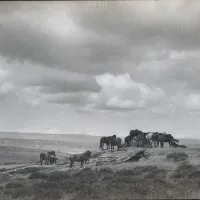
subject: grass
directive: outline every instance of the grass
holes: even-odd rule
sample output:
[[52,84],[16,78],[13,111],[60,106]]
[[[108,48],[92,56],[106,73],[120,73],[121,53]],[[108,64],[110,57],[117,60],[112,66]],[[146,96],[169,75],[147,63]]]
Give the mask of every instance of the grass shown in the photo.
[[200,181],[200,166],[198,165],[195,166],[191,164],[188,162],[184,162],[179,165],[178,166],[174,171],[172,175],[173,178],[178,179],[193,179],[193,180],[195,179]]
[[25,186],[20,183],[15,182],[11,182],[7,184],[6,184],[5,188],[8,189],[12,189],[24,187]]
[[[67,196],[69,200],[81,199],[79,200],[108,199],[125,199],[142,199],[149,198],[158,199],[165,198],[169,199],[176,198],[188,198],[192,192],[195,192],[200,182],[200,172],[198,166],[194,166],[188,163],[181,163],[174,171],[171,177],[172,182],[167,179],[167,172],[165,169],[161,169],[156,166],[146,166],[134,167],[130,169],[124,169],[114,172],[111,168],[107,167],[102,168],[99,170],[94,170],[87,168],[79,171],[77,170],[72,170],[61,172],[57,172],[46,174],[39,172],[33,172],[29,177],[30,184],[22,184],[15,182],[7,184],[4,189],[4,194],[13,198],[17,198],[20,197],[28,200],[31,196],[35,200],[42,200],[51,199],[49,200],[60,199]],[[198,174],[199,179],[193,179],[193,181],[186,181],[187,178],[197,177]]]
[[[16,180],[9,183],[2,188],[0,193],[3,193],[5,198],[0,198],[0,199],[5,200],[12,198],[14,199],[18,198],[21,200],[57,200],[61,199],[74,200],[92,200],[109,199],[113,200],[144,199],[161,199],[192,198],[194,194],[198,195],[200,184],[200,166],[189,163],[187,154],[178,152],[166,154],[166,152],[161,156],[157,157],[155,164],[151,159],[136,163],[124,163],[113,165],[111,161],[107,161],[107,163],[92,169],[88,167],[80,169],[73,168],[65,171],[61,171],[49,172],[52,171],[39,167],[28,167],[18,171],[19,174],[30,174],[27,180]],[[157,153],[160,149],[155,149],[151,157],[159,155]],[[115,156],[120,156],[124,153],[120,153]],[[162,162],[164,157],[165,162]]]
[[48,177],[48,175],[44,173],[38,172],[33,172],[33,174],[32,172],[28,178],[29,179],[47,179]]
[[169,154],[166,156],[167,161],[168,160],[171,160],[175,162],[184,161],[186,161],[188,159],[188,155],[184,152],[174,152]]
[[41,169],[37,167],[27,167],[23,169],[19,169],[18,172],[18,173],[23,174],[28,174],[32,173],[37,172]]

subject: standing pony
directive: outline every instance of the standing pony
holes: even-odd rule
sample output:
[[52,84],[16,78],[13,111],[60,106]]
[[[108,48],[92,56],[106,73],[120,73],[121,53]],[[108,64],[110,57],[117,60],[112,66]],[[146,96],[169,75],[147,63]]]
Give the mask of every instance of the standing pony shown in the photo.
[[119,148],[123,145],[121,144],[122,140],[121,138],[116,138],[116,135],[113,135],[110,139],[111,148],[111,152],[115,151],[114,150],[114,146],[117,146],[119,152]]
[[43,161],[45,161],[45,165],[49,164],[48,163],[48,157],[45,153],[41,153],[40,156],[40,164],[43,165]]

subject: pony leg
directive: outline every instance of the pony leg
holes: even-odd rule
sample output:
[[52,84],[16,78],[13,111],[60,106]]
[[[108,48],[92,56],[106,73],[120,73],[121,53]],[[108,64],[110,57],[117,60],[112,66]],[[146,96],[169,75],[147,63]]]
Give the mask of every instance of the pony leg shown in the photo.
[[154,148],[152,146],[151,139],[149,142],[150,148]]
[[163,142],[161,142],[161,148],[163,148]]
[[74,162],[72,160],[70,163],[70,167],[71,169]]
[[[152,149],[153,147],[153,140],[151,140],[150,142]],[[155,148],[155,143],[154,146]]]
[[81,161],[81,167],[83,167],[83,165],[84,161]]
[[157,147],[158,147],[159,143],[158,141],[154,141],[154,146]]

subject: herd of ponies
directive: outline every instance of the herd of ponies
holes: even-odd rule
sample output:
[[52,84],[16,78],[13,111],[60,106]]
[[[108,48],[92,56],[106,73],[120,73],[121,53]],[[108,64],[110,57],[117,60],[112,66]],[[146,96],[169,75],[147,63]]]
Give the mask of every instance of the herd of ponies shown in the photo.
[[[179,140],[175,139],[171,134],[167,134],[166,132],[162,133],[156,132],[144,132],[140,130],[136,129],[135,130],[131,130],[128,136],[126,136],[123,144],[121,138],[114,135],[100,138],[100,144],[99,148],[103,150],[105,143],[107,147],[107,151],[110,148],[113,153],[115,145],[117,147],[117,151],[119,151],[119,149],[123,147],[127,147],[131,146],[131,143],[134,142],[136,147],[148,148],[159,147],[164,148],[164,143],[168,143],[170,147],[178,148],[176,147],[184,148],[188,148],[184,145],[179,145]],[[74,163],[75,162],[79,162],[81,163],[81,167],[83,167],[84,161],[86,164],[90,160],[92,152],[88,150],[83,153],[79,154],[74,154],[69,157],[70,163],[70,167],[71,169]],[[45,165],[49,165],[55,164],[58,159],[56,156],[55,151],[48,151],[50,152],[40,154],[40,164],[43,165],[43,161],[45,161]]]

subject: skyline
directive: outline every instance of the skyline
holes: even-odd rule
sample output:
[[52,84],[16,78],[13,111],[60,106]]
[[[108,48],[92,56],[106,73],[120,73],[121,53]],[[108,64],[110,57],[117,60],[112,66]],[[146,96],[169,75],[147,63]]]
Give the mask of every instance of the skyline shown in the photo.
[[104,135],[109,135],[113,133],[124,136],[128,134],[131,129],[139,129],[146,131],[168,132],[177,137],[193,137],[200,138],[198,132],[200,128],[200,80],[198,76],[200,59],[200,30],[199,26],[200,2],[183,0],[179,1],[171,0],[167,1],[104,1],[72,2],[68,1],[30,2],[0,2],[0,97],[1,101],[0,130],[5,131],[51,133],[62,133]]

